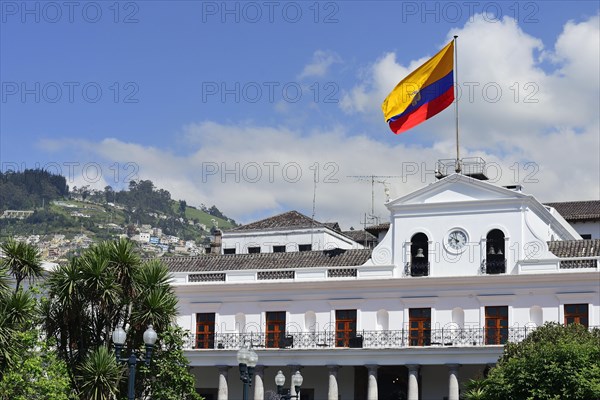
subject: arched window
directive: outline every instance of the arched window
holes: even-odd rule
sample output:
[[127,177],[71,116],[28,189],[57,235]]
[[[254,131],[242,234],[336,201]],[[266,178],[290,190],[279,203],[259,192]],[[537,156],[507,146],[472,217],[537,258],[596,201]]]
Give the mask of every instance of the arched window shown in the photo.
[[410,275],[413,276],[428,276],[429,271],[428,252],[428,248],[429,244],[427,235],[420,232],[412,236],[411,241],[411,252]]
[[493,229],[486,235],[486,274],[494,274],[505,273],[506,262],[505,261],[505,237],[503,232],[498,229]]

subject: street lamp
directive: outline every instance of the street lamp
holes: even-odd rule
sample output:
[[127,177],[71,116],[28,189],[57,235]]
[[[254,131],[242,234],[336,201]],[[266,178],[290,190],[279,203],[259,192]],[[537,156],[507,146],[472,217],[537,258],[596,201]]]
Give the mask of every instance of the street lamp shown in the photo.
[[283,385],[285,384],[285,377],[280,369],[275,377],[275,381],[277,388],[277,392],[281,400],[300,399],[300,392],[301,386],[303,382],[303,378],[299,370],[295,372],[292,376],[292,383],[295,389],[296,395],[290,395],[290,389],[285,390],[288,393],[284,393]]
[[127,362],[129,367],[128,388],[128,400],[135,400],[135,381],[136,365],[138,361],[143,361],[148,367],[150,364],[152,351],[157,339],[157,335],[152,326],[153,325],[148,325],[148,329],[143,333],[143,340],[145,344],[146,350],[145,356],[138,358],[134,349],[131,349],[131,353],[129,357],[120,358],[126,339],[126,332],[122,327],[118,327],[112,334],[112,338],[115,348],[116,358],[117,362]]
[[243,383],[243,400],[248,400],[248,387],[252,385],[252,381],[255,367],[258,361],[258,355],[253,349],[249,349],[243,345],[238,351],[237,355],[237,359],[239,364],[240,378]]

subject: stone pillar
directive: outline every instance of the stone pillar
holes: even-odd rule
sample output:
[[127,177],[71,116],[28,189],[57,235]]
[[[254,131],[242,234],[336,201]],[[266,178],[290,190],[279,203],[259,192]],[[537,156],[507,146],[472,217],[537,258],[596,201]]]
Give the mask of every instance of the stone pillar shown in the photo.
[[292,377],[295,373],[300,371],[302,367],[298,365],[289,365],[291,373],[290,378],[289,385],[290,383],[290,394],[291,396],[295,396],[297,394],[294,386]]
[[419,372],[419,365],[407,365],[408,369],[408,400],[419,400],[418,376]]
[[378,400],[377,374],[378,366],[376,365],[366,365],[368,372],[368,385],[367,400]]
[[337,375],[339,367],[338,365],[328,365],[327,367],[329,371],[329,377],[328,396],[328,400],[338,400],[338,388]]
[[459,391],[458,374],[459,364],[448,364],[449,374],[449,389],[448,400],[459,400]]
[[218,389],[218,393],[217,400],[228,400],[228,371],[230,366],[217,366],[219,371]]
[[254,390],[254,400],[264,400],[264,385],[263,381],[264,377],[264,370],[265,366],[259,365],[255,366],[253,382]]

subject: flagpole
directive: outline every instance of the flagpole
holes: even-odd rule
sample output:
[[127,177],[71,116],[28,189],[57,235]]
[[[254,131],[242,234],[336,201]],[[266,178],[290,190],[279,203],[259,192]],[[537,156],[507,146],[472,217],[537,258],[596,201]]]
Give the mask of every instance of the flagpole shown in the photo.
[[458,106],[458,71],[457,48],[457,41],[458,35],[454,35],[454,58],[455,66],[454,70],[455,78],[455,114],[456,136],[456,157],[455,172],[460,174],[461,170],[459,150],[459,129]]

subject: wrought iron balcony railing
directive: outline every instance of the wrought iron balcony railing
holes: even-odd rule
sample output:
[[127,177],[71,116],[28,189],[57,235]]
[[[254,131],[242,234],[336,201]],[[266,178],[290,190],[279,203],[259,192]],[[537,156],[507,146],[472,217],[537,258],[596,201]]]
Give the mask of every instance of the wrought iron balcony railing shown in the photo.
[[423,330],[418,332],[408,329],[399,330],[361,331],[355,334],[341,347],[335,331],[301,332],[282,334],[278,345],[266,347],[266,334],[262,332],[234,333],[221,333],[190,335],[189,341],[185,345],[185,349],[210,349],[237,350],[243,345],[270,350],[285,349],[319,349],[354,348],[379,349],[396,349],[412,347],[440,347],[501,345],[507,342],[520,342],[537,328],[534,327],[488,328],[466,328],[450,327],[444,328]]
[[506,259],[483,259],[481,266],[481,274],[499,274],[506,273]]
[[405,264],[405,275],[415,277],[425,276],[429,276],[429,270],[430,262],[421,262],[409,263],[411,262]]

